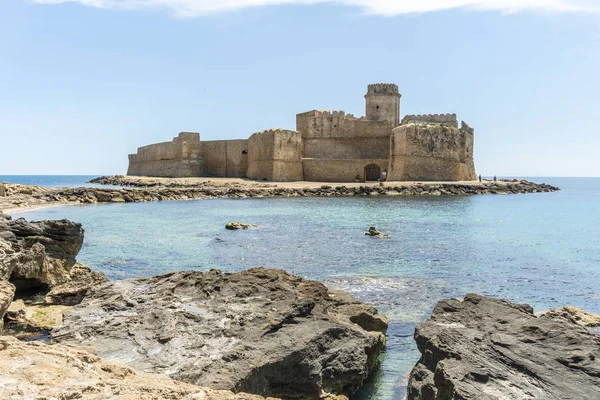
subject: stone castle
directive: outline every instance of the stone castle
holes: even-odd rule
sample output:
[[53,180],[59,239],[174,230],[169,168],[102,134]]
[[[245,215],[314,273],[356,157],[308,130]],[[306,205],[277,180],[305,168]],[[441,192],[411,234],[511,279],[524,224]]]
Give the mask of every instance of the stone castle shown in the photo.
[[460,181],[476,179],[473,157],[474,130],[464,122],[459,125],[455,114],[407,115],[400,121],[400,94],[396,84],[369,84],[366,98],[366,116],[358,118],[340,111],[309,111],[296,115],[296,130],[270,129],[253,134],[248,139],[234,140],[201,141],[199,133],[182,132],[170,142],[158,143],[138,148],[137,153],[129,155],[128,175],[164,177],[245,177],[258,180],[344,182],[385,180],[392,181]]

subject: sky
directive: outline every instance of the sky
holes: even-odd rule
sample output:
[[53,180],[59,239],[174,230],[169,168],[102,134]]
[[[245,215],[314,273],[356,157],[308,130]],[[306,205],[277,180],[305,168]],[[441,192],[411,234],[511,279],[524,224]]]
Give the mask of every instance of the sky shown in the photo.
[[1,0],[0,13],[0,175],[23,174],[125,174],[128,155],[143,145],[171,140],[179,131],[199,131],[203,140],[246,138],[256,131],[271,128],[295,129],[295,114],[313,109],[340,109],[357,116],[364,115],[364,96],[368,83],[387,82],[398,84],[401,94],[401,114],[455,113],[475,129],[475,163],[478,174],[506,176],[600,176],[600,0],[77,0]]

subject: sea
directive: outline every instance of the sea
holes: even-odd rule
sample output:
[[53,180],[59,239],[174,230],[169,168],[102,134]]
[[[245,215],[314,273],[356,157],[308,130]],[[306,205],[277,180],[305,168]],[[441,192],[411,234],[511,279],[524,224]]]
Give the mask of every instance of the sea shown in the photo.
[[[498,297],[532,305],[536,311],[570,305],[600,314],[600,178],[527,178],[535,182],[552,184],[562,188],[560,192],[519,195],[429,196],[400,197],[374,196],[364,197],[213,199],[127,204],[109,204],[53,207],[18,213],[12,216],[34,220],[67,218],[82,223],[85,230],[85,243],[77,259],[114,279],[149,276],[176,270],[210,270],[237,271],[260,266],[282,269],[309,279],[316,279],[333,288],[346,290],[358,298],[373,305],[389,318],[387,350],[381,357],[381,364],[355,399],[404,399],[408,374],[420,356],[413,339],[414,327],[429,316],[438,300],[473,293]],[[50,186],[80,186],[94,176],[0,176],[0,181]],[[261,228],[244,231],[226,231],[223,226],[232,220],[258,224]],[[371,225],[388,234],[389,238],[371,238],[363,234]]]

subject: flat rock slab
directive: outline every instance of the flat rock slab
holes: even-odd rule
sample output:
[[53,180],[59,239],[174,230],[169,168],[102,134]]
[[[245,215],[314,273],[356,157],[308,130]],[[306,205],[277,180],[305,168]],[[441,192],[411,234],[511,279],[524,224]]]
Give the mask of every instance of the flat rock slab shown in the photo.
[[409,376],[408,400],[500,400],[544,399],[548,400],[585,399],[589,400],[600,399],[600,336],[560,313],[547,313],[537,317],[530,306],[511,303],[507,301],[470,294],[462,300],[453,299],[443,300],[438,303],[430,319],[416,327],[415,338],[422,357]]
[[215,270],[205,273],[192,271],[172,273],[155,277],[110,282],[92,288],[81,303],[65,314],[63,325],[52,332],[52,338],[55,342],[84,346],[104,358],[122,362],[140,371],[162,373],[186,382],[208,387],[290,399],[318,399],[326,393],[343,395],[355,392],[376,364],[385,339],[383,334],[387,328],[387,320],[373,308],[354,299],[344,292],[329,290],[319,282],[304,280],[280,270],[258,268],[247,271],[228,274]]
[[208,389],[173,380],[167,376],[137,372],[131,368],[115,362],[104,360],[87,352],[60,345],[47,345],[40,342],[23,343],[12,337],[0,336],[0,398],[8,400],[35,399],[128,400],[266,400],[260,396]]

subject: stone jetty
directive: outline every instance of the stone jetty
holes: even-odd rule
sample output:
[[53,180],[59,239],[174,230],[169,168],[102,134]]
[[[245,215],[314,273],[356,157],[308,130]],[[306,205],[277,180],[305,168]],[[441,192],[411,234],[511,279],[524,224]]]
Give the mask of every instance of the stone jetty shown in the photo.
[[118,176],[95,178],[92,183],[123,186],[115,188],[89,187],[65,188],[50,188],[4,183],[4,196],[0,196],[0,210],[8,211],[52,205],[71,204],[123,203],[199,199],[224,198],[300,197],[382,196],[443,196],[497,194],[519,194],[553,192],[560,189],[547,184],[538,184],[522,180],[518,181],[510,181],[475,183],[410,183],[349,185],[311,185],[304,187],[295,185],[254,183],[243,184],[227,182],[207,181],[197,184],[181,184],[157,178],[150,180]]

